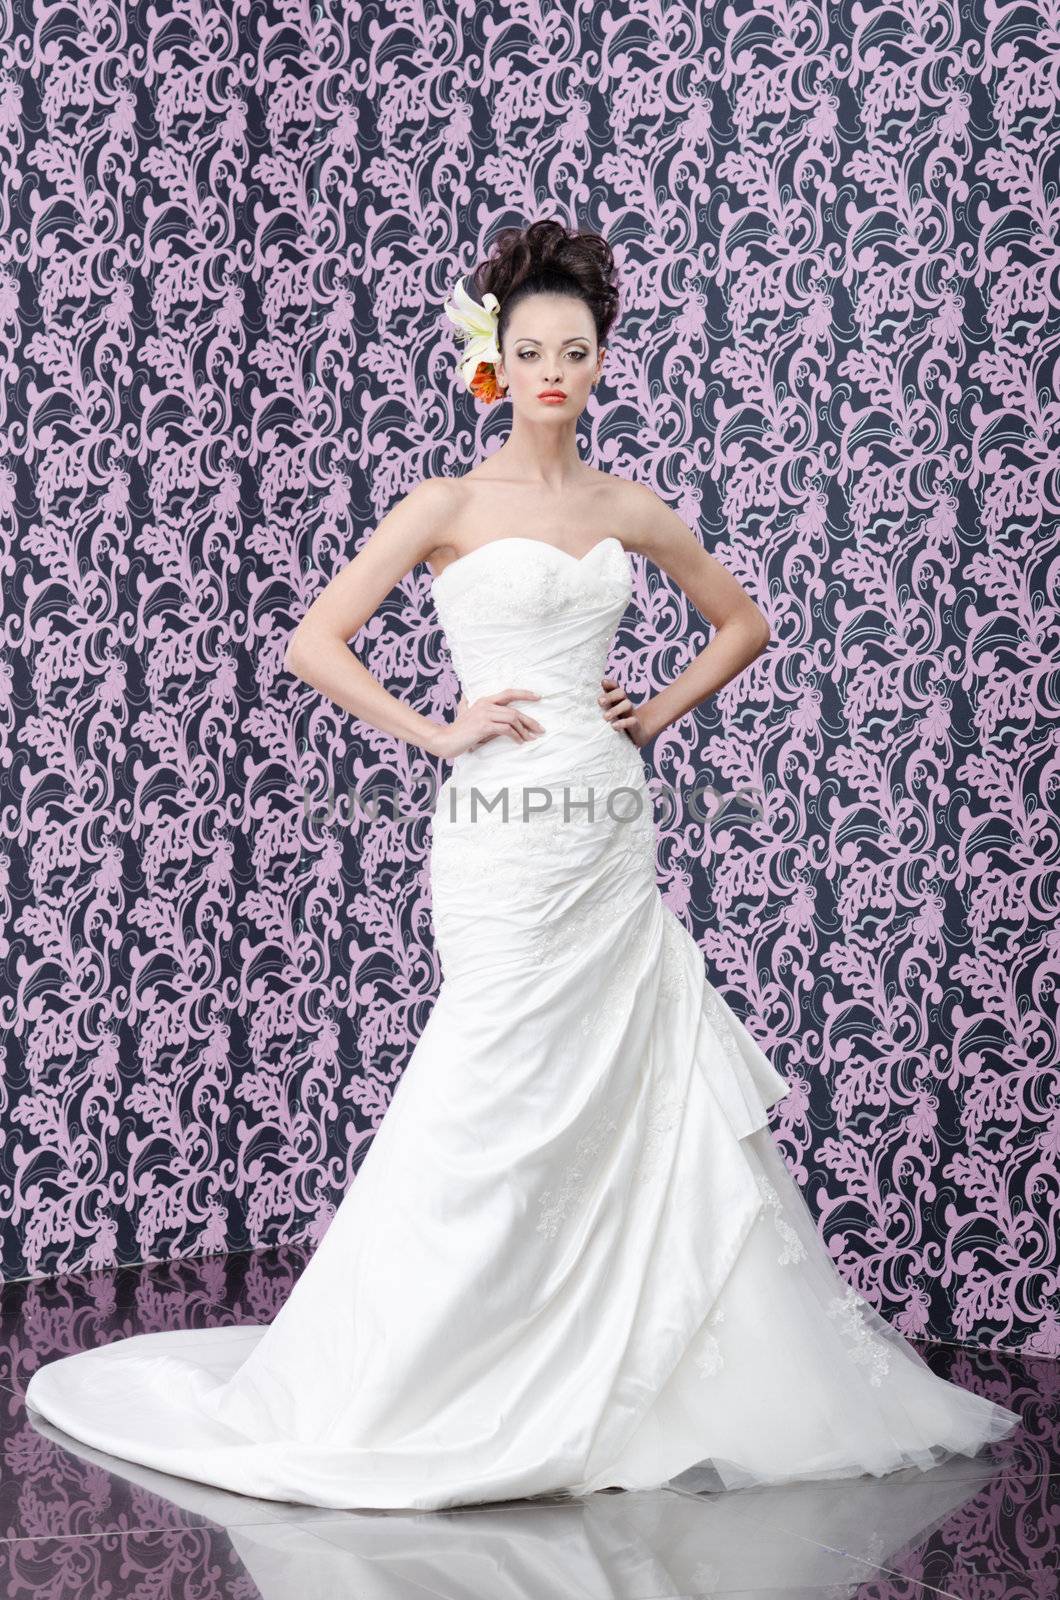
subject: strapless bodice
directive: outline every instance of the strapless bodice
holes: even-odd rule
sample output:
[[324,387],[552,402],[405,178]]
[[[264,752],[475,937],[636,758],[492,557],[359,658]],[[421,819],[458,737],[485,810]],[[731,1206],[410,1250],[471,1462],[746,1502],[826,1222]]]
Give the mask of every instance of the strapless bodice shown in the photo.
[[534,740],[517,742],[504,733],[454,757],[452,774],[440,792],[438,811],[465,814],[474,788],[496,794],[503,786],[513,812],[521,814],[541,803],[529,791],[545,789],[552,798],[546,826],[562,811],[566,794],[574,804],[595,794],[598,808],[615,788],[630,787],[641,800],[643,831],[651,826],[642,755],[625,733],[606,720],[599,698],[609,651],[633,590],[629,557],[617,536],[601,539],[579,558],[534,537],[502,535],[449,564],[433,582],[434,600],[460,683],[469,701],[507,688],[531,690],[541,698],[516,701],[544,730]]
[[601,717],[600,682],[618,624],[630,600],[632,584],[628,557],[620,540],[612,535],[596,543],[581,559],[533,537],[504,535],[451,562],[433,582],[434,600],[461,686],[469,701],[507,687],[531,688],[542,700],[524,703],[545,728],[573,725]]

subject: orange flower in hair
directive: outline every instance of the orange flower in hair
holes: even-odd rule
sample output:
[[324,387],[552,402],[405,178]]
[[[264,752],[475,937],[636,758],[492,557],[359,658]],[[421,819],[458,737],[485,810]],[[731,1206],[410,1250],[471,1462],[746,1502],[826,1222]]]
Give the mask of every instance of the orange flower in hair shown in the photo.
[[505,390],[498,384],[494,364],[480,361],[470,384],[471,391],[477,399],[487,404],[492,403],[504,397]]

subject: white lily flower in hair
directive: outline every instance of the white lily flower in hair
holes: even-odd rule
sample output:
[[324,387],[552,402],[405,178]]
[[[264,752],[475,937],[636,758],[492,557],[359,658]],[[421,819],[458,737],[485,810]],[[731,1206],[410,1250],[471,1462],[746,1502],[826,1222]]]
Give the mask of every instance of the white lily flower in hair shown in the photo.
[[[499,302],[494,294],[486,292],[481,303],[468,294],[462,278],[457,280],[450,298],[444,304],[445,314],[463,336],[462,354],[453,374],[462,377],[468,389],[480,399],[495,399],[502,393],[496,385],[493,369],[501,357],[497,337]],[[486,373],[479,370],[484,364],[489,369]]]

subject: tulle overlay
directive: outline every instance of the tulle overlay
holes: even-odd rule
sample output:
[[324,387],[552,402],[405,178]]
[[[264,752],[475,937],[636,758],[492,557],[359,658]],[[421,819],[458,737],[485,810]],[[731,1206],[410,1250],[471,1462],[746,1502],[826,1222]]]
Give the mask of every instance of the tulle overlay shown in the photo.
[[617,539],[605,540],[579,561],[535,540],[507,537],[466,556],[435,581],[435,598],[465,693],[526,686],[543,695],[527,707],[547,731],[529,744],[498,737],[457,759],[435,809],[431,858],[433,909],[443,985],[358,1176],[286,1303],[270,1325],[144,1334],[48,1363],[30,1380],[27,1403],[78,1440],[134,1462],[249,1495],[334,1507],[432,1508],[615,1486],[721,1488],[885,1472],[974,1453],[1015,1426],[1017,1414],[936,1377],[915,1350],[838,1275],[768,1129],[769,1112],[789,1087],[707,977],[698,945],[661,899],[655,875],[655,834],[642,757],[625,735],[605,722],[596,700],[609,646],[630,594],[629,560]]

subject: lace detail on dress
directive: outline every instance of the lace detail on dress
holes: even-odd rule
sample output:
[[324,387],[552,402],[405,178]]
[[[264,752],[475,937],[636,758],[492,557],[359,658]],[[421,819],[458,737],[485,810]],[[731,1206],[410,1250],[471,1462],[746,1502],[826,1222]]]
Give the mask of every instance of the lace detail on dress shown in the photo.
[[705,1322],[696,1339],[697,1347],[693,1363],[704,1377],[715,1376],[724,1366],[724,1359],[718,1339],[710,1330],[726,1319],[722,1306],[717,1305]]
[[[470,819],[470,797],[462,796],[465,817],[455,822],[435,812],[429,865],[433,892],[438,886],[455,888],[483,883],[502,894],[508,892],[514,895],[532,892],[536,884],[546,880],[557,853],[587,824],[575,813],[565,819],[561,800],[548,810],[522,816],[516,807],[505,820],[500,807],[491,815],[486,808],[493,795],[484,790],[486,802],[476,803],[475,818]],[[439,801],[439,811],[448,810],[448,795]]]
[[[570,673],[572,681],[598,685],[604,673],[610,648],[610,639],[592,635],[568,649],[565,658],[565,670]],[[602,707],[597,707],[601,721],[605,721]],[[528,709],[533,713],[533,702],[529,702]]]
[[663,1085],[655,1092],[648,1114],[640,1159],[634,1173],[634,1183],[639,1185],[648,1183],[657,1172],[668,1136],[680,1121],[683,1104],[672,1085]]
[[765,1174],[755,1172],[756,1180],[765,1205],[757,1220],[764,1220],[768,1210],[772,1214],[775,1227],[783,1242],[783,1247],[777,1259],[780,1265],[796,1263],[806,1258],[806,1248],[795,1228],[785,1219],[779,1194],[772,1182]]
[[[648,882],[655,884],[656,842],[653,819],[645,806],[639,815],[623,821],[602,814],[607,799],[597,791],[593,821],[577,803],[587,797],[573,784],[569,796],[570,815],[565,818],[563,794],[553,796],[552,808],[523,817],[515,804],[505,821],[499,808],[491,817],[483,804],[476,806],[476,820],[450,821],[447,816],[449,800],[443,788],[432,824],[429,870],[433,896],[444,901],[447,888],[458,894],[462,886],[484,883],[501,895],[531,896],[564,873],[571,852],[583,847],[606,849],[607,859],[599,864],[596,874],[606,882],[622,881],[633,887],[639,874]],[[614,919],[613,906],[590,885],[583,899],[566,914],[548,919],[534,935],[532,955],[545,959],[566,945],[574,929],[591,929],[595,905],[597,918]],[[469,801],[465,795],[463,810],[467,814]],[[436,916],[445,914],[438,906]]]
[[688,943],[695,943],[688,931],[669,908],[665,908],[665,922],[661,960],[660,993],[663,997],[671,999],[677,998],[685,993],[689,983],[685,953]]
[[702,1594],[707,1595],[720,1588],[723,1580],[723,1574],[721,1566],[708,1560],[700,1560],[691,1573],[691,1582],[694,1586],[694,1591],[696,1595]]
[[567,1169],[561,1187],[544,1191],[539,1202],[539,1216],[535,1230],[549,1238],[553,1238],[576,1203],[585,1193],[592,1173],[594,1160],[610,1131],[616,1130],[617,1125],[609,1109],[605,1107],[597,1116],[590,1128],[578,1141],[574,1159]]
[[[631,591],[630,562],[619,540],[608,539],[578,560],[542,541],[502,538],[491,542],[491,548],[472,552],[474,581],[464,584],[464,558],[452,563],[432,584],[435,607],[448,636],[452,618],[473,624],[515,623],[568,613],[583,603],[588,587],[596,592],[628,597]],[[449,587],[449,573],[458,587],[453,592]]]
[[829,1316],[839,1321],[841,1330],[852,1342],[851,1357],[856,1363],[870,1366],[869,1381],[873,1386],[880,1386],[890,1367],[890,1352],[884,1342],[871,1332],[865,1316],[866,1303],[853,1286],[848,1285],[844,1294],[832,1296],[829,1307]]
[[722,1004],[721,998],[713,985],[707,982],[704,997],[704,1009],[710,1025],[719,1038],[725,1051],[737,1065],[743,1065],[743,1059],[736,1036],[731,1026]]
[[475,582],[451,595],[435,587],[435,606],[440,614],[457,612],[462,622],[493,624],[502,621],[511,623],[523,620],[529,615],[545,617],[569,606],[574,598],[568,573],[558,565],[553,556],[547,559],[527,547],[520,552],[520,558],[514,571],[505,563],[490,563],[490,570],[484,569],[480,563]]
[[579,1023],[579,1033],[583,1039],[592,1037],[597,1049],[606,1043],[606,1048],[612,1048],[614,1031],[623,1027],[628,1010],[620,1003],[644,957],[638,942],[628,937],[622,941],[621,953],[611,966],[603,987],[595,991],[591,998],[587,997]]
[[605,931],[611,915],[607,906],[602,904],[592,893],[586,893],[572,906],[547,919],[531,930],[527,937],[528,956],[541,968],[556,960],[560,960],[573,949],[583,949],[591,939]]

